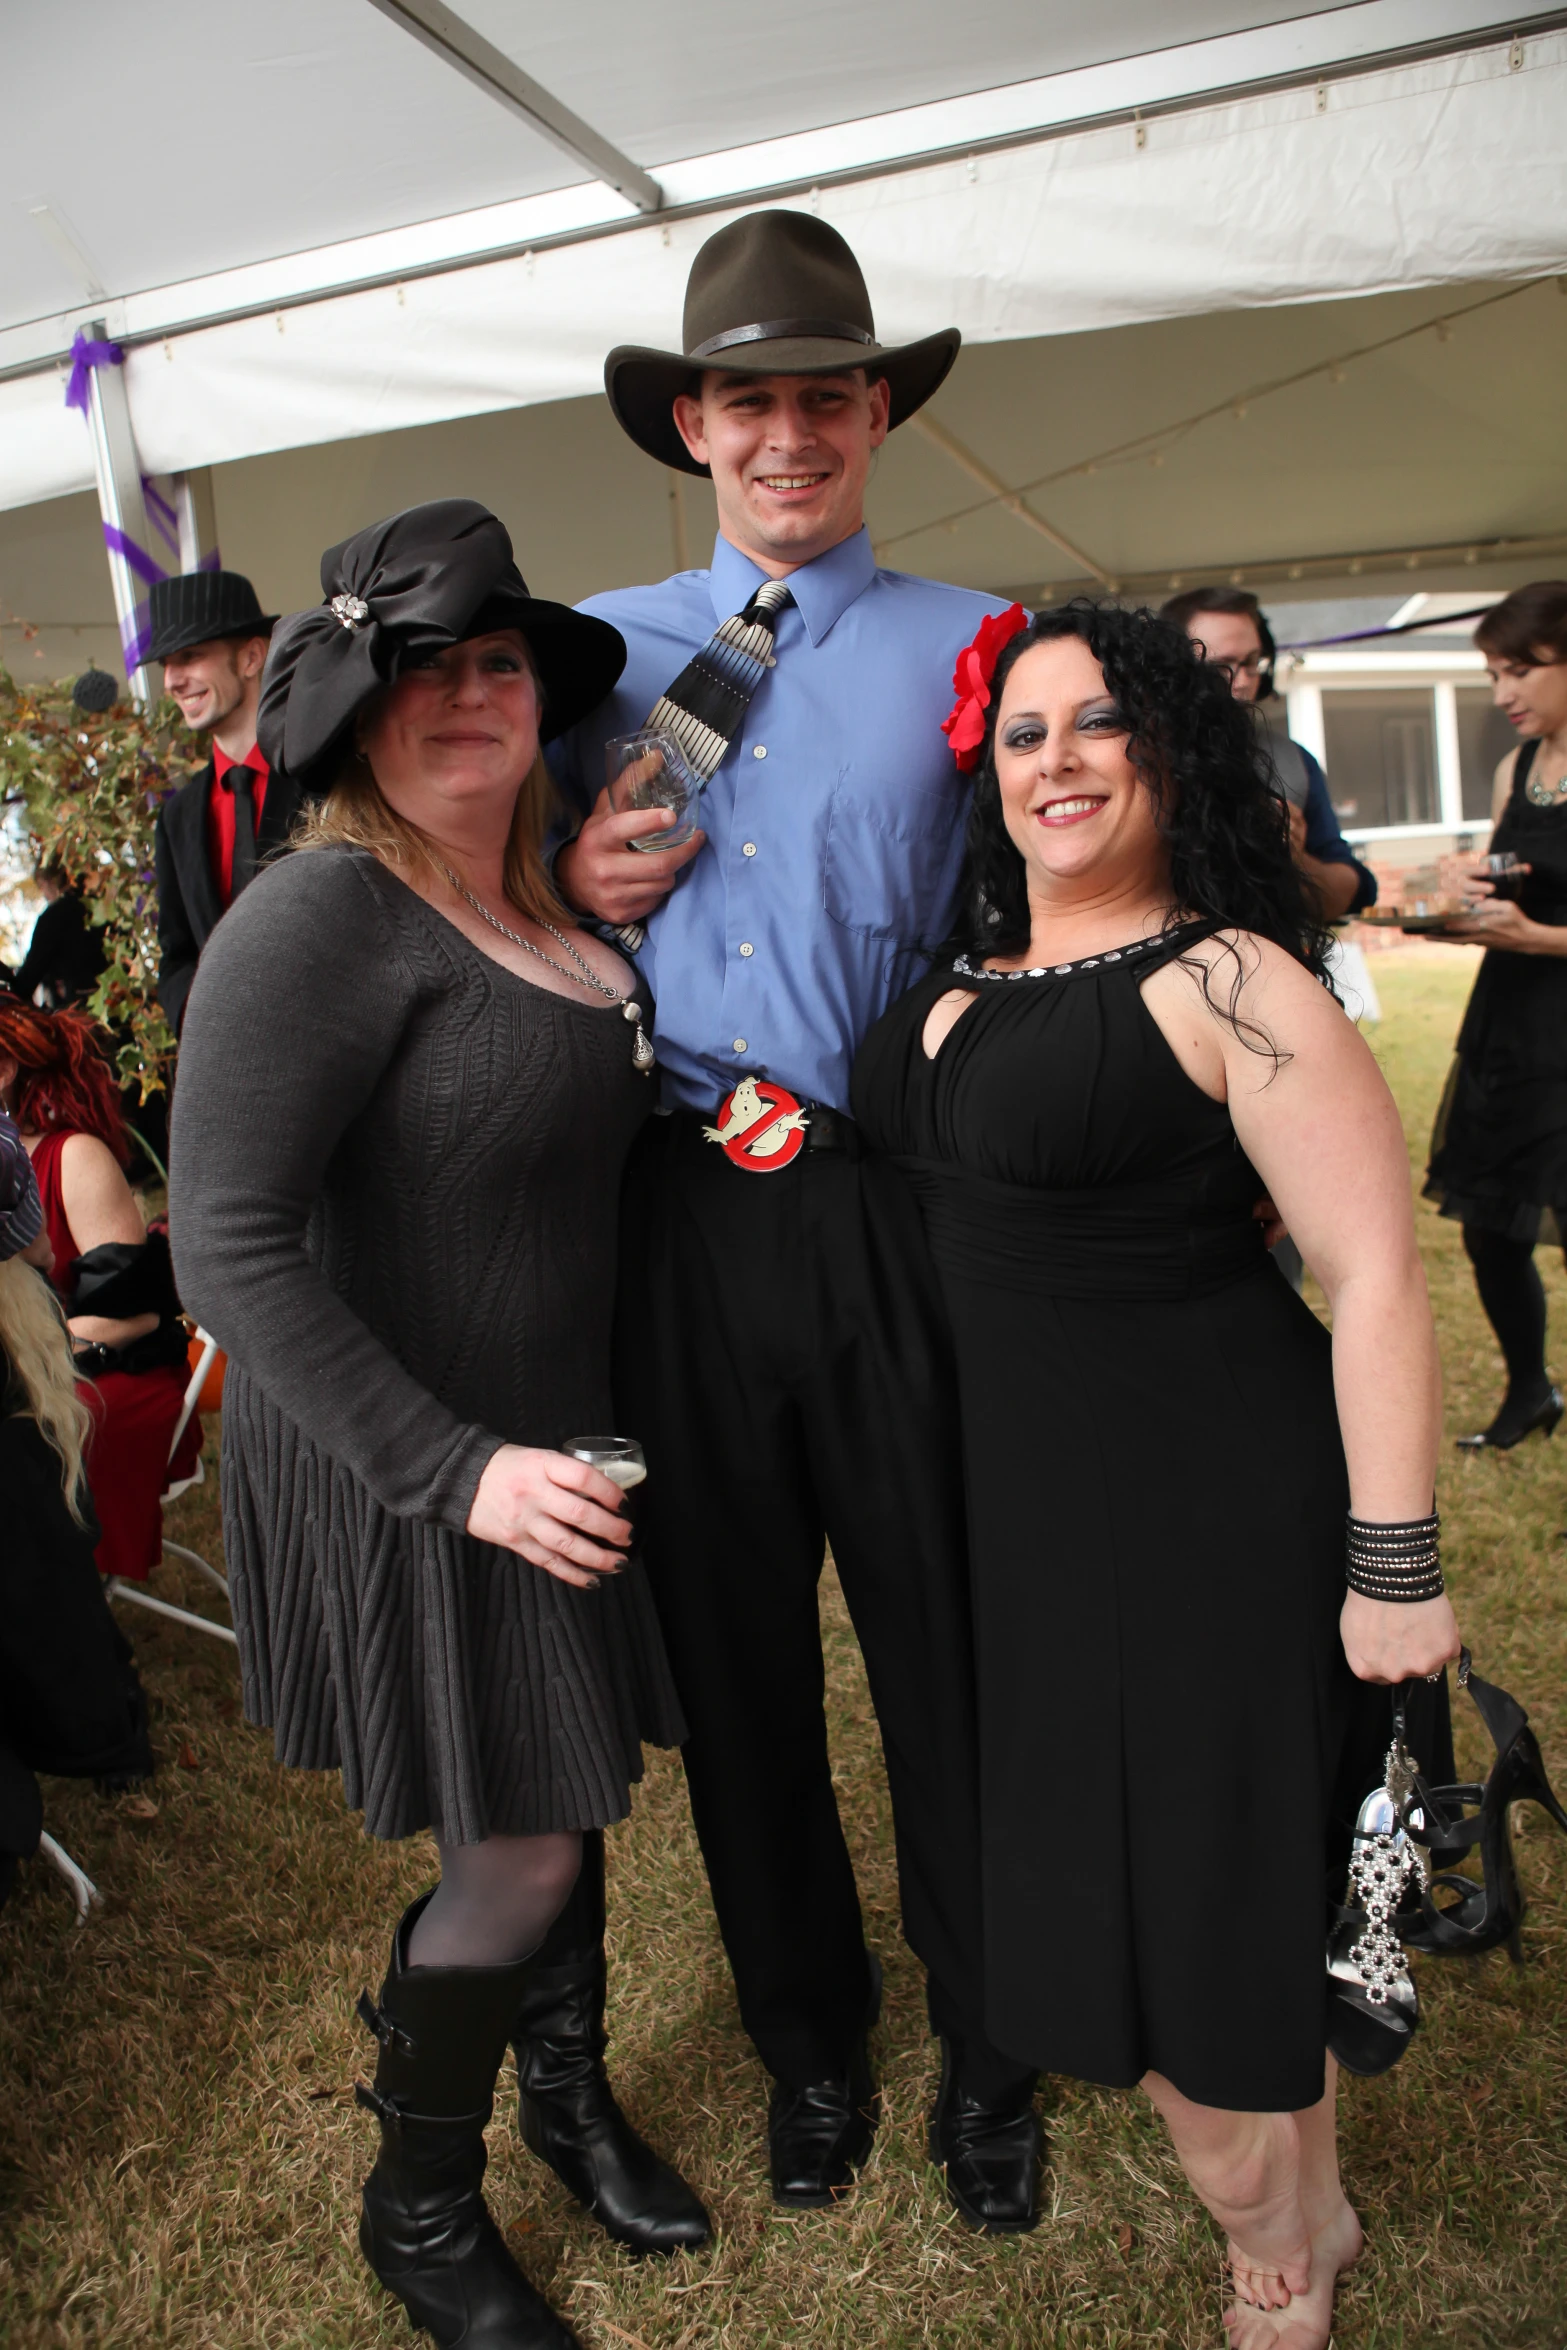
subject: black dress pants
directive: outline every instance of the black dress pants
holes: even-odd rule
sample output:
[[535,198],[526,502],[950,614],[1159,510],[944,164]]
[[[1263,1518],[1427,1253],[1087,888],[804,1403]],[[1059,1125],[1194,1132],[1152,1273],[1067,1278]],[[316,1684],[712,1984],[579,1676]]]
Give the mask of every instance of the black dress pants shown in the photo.
[[918,1210],[893,1167],[837,1151],[803,1150],[788,1167],[762,1174],[733,1166],[692,1115],[650,1120],[628,1170],[622,1242],[616,1412],[649,1459],[643,1518],[647,1564],[690,1734],[683,1752],[693,1812],[745,2026],[772,2075],[793,2087],[843,2074],[852,2040],[866,2025],[872,1985],[854,1876],[840,1822],[829,1761],[817,1588],[829,1541],[867,1669],[890,1782],[905,1934],[931,1975],[931,2015],[993,2080],[1021,2072],[984,2043],[973,1685],[956,1397]]

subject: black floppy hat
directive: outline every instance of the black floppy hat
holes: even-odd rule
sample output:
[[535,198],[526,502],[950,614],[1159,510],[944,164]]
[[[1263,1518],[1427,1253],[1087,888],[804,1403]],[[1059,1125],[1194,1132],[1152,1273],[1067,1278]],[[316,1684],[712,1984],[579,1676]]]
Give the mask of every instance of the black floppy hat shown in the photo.
[[858,368],[889,383],[891,428],[904,422],[939,388],[957,355],[962,335],[952,327],[910,344],[889,348],[877,342],[869,296],[859,264],[842,235],[815,215],[774,209],[747,214],[705,241],[693,263],[686,292],[681,355],[628,345],[611,350],[605,365],[605,389],[617,420],[637,445],[668,466],[706,478],[711,470],[691,457],[673,421],[672,402],[706,368],[747,375],[830,375]]
[[279,616],[263,614],[253,583],[242,574],[220,570],[201,570],[154,581],[148,594],[150,639],[143,659],[162,662],[181,651],[223,638],[269,635]]
[[610,624],[531,595],[515,563],[509,534],[495,515],[474,500],[450,499],[415,506],[365,529],[325,553],[320,564],[324,603],[284,617],[274,636],[263,677],[257,724],[258,740],[267,760],[307,787],[325,781],[324,769],[364,703],[415,661],[479,634],[515,627],[527,640],[543,693],[541,740],[553,739],[598,705],[614,687],[626,662],[625,642]]

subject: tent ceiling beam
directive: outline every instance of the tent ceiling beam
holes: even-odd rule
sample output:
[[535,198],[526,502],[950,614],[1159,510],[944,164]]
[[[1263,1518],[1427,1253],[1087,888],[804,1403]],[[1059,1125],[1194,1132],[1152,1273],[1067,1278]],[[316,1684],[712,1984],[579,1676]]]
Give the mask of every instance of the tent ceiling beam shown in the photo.
[[658,183],[440,0],[370,0],[370,5],[501,104],[636,207],[639,213],[656,212],[663,204],[663,192]]
[[1079,565],[1098,583],[1113,592],[1119,584],[1089,556],[1029,506],[1022,495],[1010,489],[1006,482],[926,410],[919,411],[910,421],[911,427],[943,452],[974,481],[987,490],[996,503]]

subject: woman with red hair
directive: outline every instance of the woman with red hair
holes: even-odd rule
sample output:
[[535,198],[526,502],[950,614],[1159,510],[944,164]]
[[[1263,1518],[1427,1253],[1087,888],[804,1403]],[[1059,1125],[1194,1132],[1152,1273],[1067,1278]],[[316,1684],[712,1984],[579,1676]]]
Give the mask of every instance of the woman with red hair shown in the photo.
[[164,1235],[147,1233],[125,1175],[130,1149],[113,1076],[90,1021],[71,1011],[48,1012],[0,997],[0,1105],[10,1111],[29,1151],[54,1252],[53,1283],[66,1309],[83,1396],[94,1417],[87,1455],[88,1480],[101,1533],[95,1557],[103,1574],[144,1580],[162,1555],[161,1496],[170,1478],[189,1477],[199,1458],[203,1432],[193,1414],[173,1462],[168,1457],[187,1382],[186,1353]]

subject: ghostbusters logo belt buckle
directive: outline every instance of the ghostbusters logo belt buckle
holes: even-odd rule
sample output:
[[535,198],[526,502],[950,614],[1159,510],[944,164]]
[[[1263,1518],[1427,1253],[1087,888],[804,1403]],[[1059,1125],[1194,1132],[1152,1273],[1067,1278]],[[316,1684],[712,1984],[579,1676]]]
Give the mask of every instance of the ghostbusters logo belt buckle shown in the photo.
[[726,1096],[717,1113],[717,1124],[703,1125],[705,1140],[720,1147],[732,1165],[750,1172],[763,1173],[778,1171],[790,1164],[805,1146],[806,1111],[787,1089],[748,1075]]

